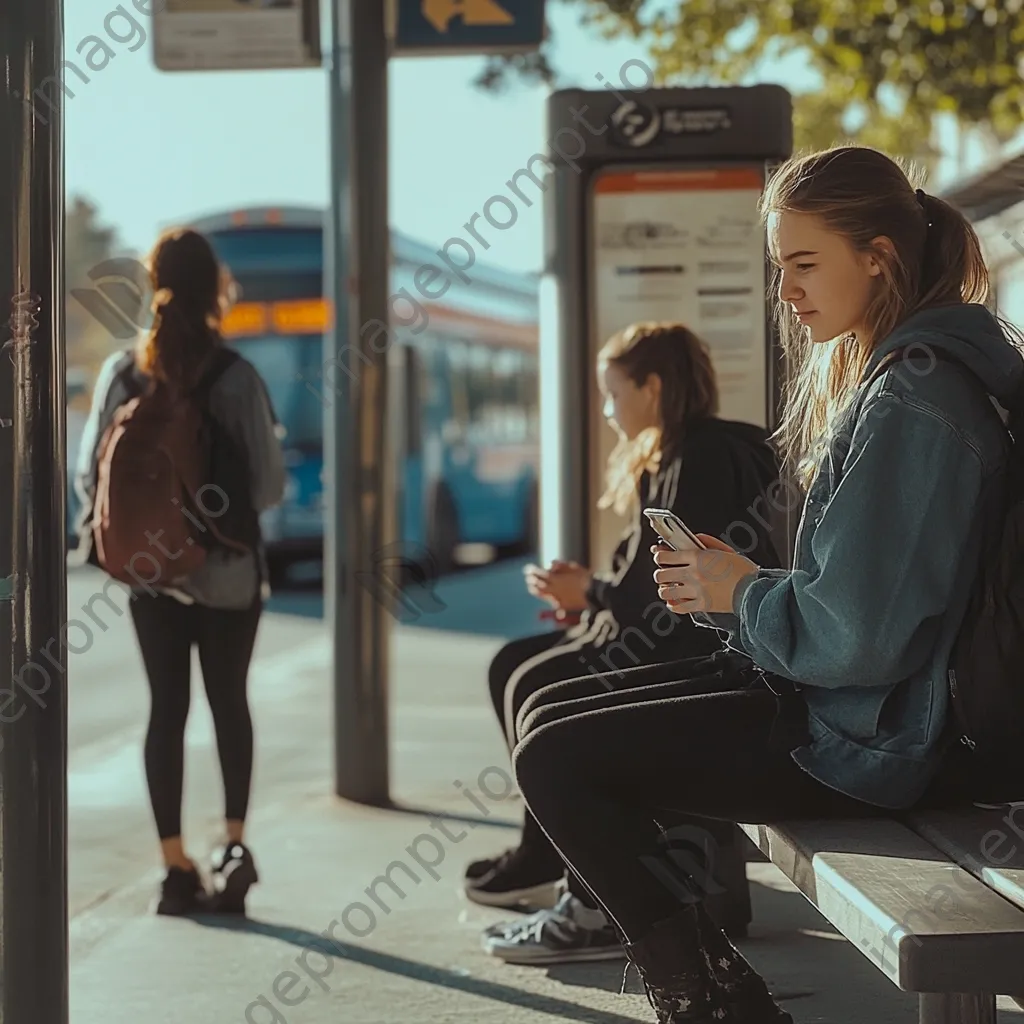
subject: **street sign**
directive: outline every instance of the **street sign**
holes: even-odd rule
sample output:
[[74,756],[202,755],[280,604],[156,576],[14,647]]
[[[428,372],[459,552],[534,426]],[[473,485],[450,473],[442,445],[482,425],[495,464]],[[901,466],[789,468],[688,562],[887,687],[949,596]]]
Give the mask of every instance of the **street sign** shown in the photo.
[[394,31],[392,55],[453,55],[479,53],[523,52],[539,49],[545,34],[545,0],[391,0]]
[[165,0],[156,8],[153,29],[154,58],[157,68],[166,71],[216,70],[257,70],[321,66],[319,0]]

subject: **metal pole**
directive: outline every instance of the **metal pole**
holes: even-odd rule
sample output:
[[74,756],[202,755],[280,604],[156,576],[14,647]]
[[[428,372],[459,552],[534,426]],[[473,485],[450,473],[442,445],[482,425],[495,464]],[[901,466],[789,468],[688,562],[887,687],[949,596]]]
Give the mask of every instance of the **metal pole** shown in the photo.
[[388,482],[385,434],[387,401],[388,303],[390,248],[388,208],[387,43],[384,0],[334,0],[329,105],[331,124],[331,210],[327,236],[326,293],[333,298],[334,327],[325,337],[332,395],[325,422],[325,490],[329,512],[325,517],[325,583],[327,618],[333,630],[333,679],[335,699],[335,791],[339,796],[369,804],[386,804],[389,800],[387,688],[389,621],[375,583],[375,559],[386,543]]
[[63,58],[63,6],[61,0],[4,0],[0,5],[0,338],[0,700],[0,1024],[68,1024],[67,817],[66,554],[65,493],[64,237],[63,120],[59,85]]

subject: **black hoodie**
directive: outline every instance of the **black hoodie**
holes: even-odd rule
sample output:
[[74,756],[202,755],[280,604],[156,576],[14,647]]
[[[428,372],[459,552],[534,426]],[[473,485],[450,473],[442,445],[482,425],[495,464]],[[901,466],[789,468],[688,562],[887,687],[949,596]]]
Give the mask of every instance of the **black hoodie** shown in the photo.
[[645,471],[640,480],[641,503],[613,554],[611,571],[596,573],[587,594],[591,609],[581,625],[599,645],[613,640],[629,627],[636,627],[657,647],[660,656],[684,657],[703,654],[722,645],[717,635],[696,627],[689,616],[683,616],[667,636],[659,636],[650,623],[657,617],[652,604],[665,611],[652,576],[656,568],[650,548],[660,540],[643,513],[643,507],[670,508],[691,530],[721,538],[741,551],[763,568],[778,568],[781,564],[772,541],[767,496],[779,478],[779,463],[763,429],[750,424],[713,418],[689,426],[680,455],[666,463],[654,476]]

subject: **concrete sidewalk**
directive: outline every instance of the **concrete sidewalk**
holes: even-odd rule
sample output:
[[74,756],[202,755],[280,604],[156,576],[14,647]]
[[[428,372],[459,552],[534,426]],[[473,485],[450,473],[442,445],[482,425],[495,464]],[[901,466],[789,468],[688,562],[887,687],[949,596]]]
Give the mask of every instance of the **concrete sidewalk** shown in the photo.
[[[485,696],[484,671],[496,641],[404,628],[394,639],[392,703],[392,790],[397,806],[386,810],[349,804],[331,797],[331,703],[326,682],[327,646],[314,647],[295,673],[256,706],[260,765],[275,764],[276,778],[259,780],[249,835],[263,878],[250,896],[248,921],[159,919],[147,911],[158,875],[152,872],[74,919],[72,926],[72,1024],[132,1024],[188,1021],[192,1024],[394,1024],[399,1021],[516,1024],[528,1021],[561,1020],[609,1024],[654,1021],[633,971],[621,996],[622,963],[541,968],[508,967],[482,954],[480,928],[507,915],[468,904],[459,891],[463,867],[470,858],[498,851],[516,841],[523,804],[511,788],[507,758]],[[772,866],[751,864],[756,922],[743,950],[776,988],[799,1024],[884,1024],[915,1020],[916,999],[892,988],[812,910]]]

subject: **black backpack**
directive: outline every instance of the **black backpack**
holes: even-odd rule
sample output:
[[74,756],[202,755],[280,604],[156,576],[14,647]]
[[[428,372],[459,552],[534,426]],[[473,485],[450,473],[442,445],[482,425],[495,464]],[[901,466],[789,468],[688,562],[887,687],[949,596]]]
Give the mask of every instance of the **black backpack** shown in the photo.
[[[989,790],[988,798],[998,800],[1024,798],[1024,394],[1017,392],[1004,427],[1010,436],[1006,471],[989,482],[983,495],[982,548],[978,575],[972,584],[968,605],[951,652],[947,678],[951,700],[950,734],[970,751],[977,783]],[[960,366],[990,395],[988,388],[966,364],[947,353],[935,350],[934,357]],[[869,379],[869,384],[906,353],[899,349],[886,358]]]

